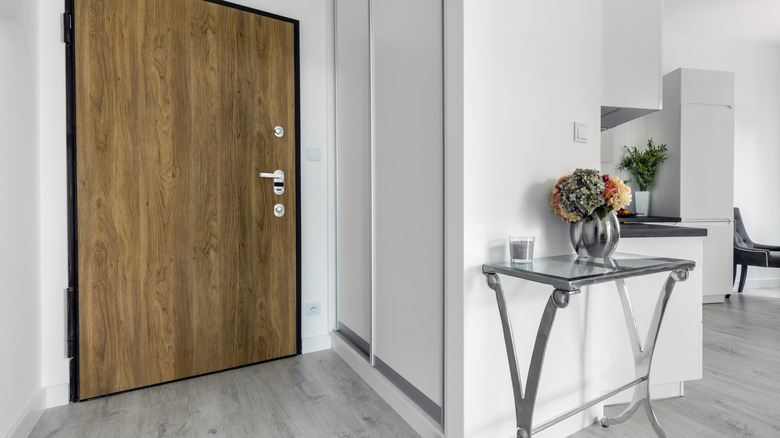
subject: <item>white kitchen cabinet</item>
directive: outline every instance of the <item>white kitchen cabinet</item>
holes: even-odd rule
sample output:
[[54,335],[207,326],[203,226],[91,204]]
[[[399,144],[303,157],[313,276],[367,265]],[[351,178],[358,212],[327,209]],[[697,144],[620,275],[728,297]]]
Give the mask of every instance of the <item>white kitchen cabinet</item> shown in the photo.
[[659,169],[652,187],[651,214],[657,216],[681,217],[684,221],[695,220],[704,222],[716,220],[731,220],[733,216],[734,150],[734,73],[728,72],[681,68],[664,75],[664,109],[645,118],[647,137],[654,139],[657,144],[666,143],[670,156]]
[[647,137],[667,145],[669,157],[659,169],[651,189],[650,214],[656,216],[680,217],[682,226],[708,228],[708,234],[704,241],[705,255],[703,266],[704,278],[703,303],[721,302],[732,290],[733,244],[734,135],[735,131],[734,84],[734,72],[681,68],[664,75],[664,110],[648,115],[645,119]]
[[[653,398],[665,398],[683,395],[684,382],[702,378],[702,315],[701,300],[702,278],[702,237],[654,237],[650,238],[621,238],[617,252],[692,260],[697,264],[686,281],[675,284],[661,327],[652,364],[650,379],[651,387],[650,391]],[[599,308],[601,324],[602,361],[601,388],[604,394],[616,388],[623,382],[633,379],[632,356],[617,292],[613,284],[600,285]],[[668,274],[663,273],[644,277],[626,279],[628,291],[639,329],[640,338],[644,340],[650,320],[663,284]],[[631,401],[631,390],[610,398],[606,404],[615,404]]]
[[602,7],[602,129],[610,128],[661,109],[662,99],[662,0],[602,0]]
[[703,252],[701,264],[701,270],[703,274],[702,285],[702,304],[723,303],[726,294],[731,293],[733,282],[733,222],[692,222],[677,223],[678,226],[703,228],[707,229],[707,237],[703,238]]

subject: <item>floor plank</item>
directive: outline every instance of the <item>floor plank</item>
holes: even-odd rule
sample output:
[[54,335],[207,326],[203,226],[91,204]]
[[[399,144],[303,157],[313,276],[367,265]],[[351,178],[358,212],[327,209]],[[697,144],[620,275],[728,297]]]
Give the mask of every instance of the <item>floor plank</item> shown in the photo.
[[181,437],[373,437],[419,437],[378,395],[333,352],[328,350],[139,390],[55,408],[47,410],[32,432],[30,438]]
[[[780,289],[766,289],[734,294],[723,304],[704,305],[703,379],[685,383],[685,397],[652,402],[660,423],[670,437],[699,438],[757,438],[780,437],[780,325]],[[646,438],[657,438],[643,411],[641,410],[625,423],[604,428],[597,423],[569,437],[571,438]],[[613,415],[621,407],[608,407],[608,414]]]

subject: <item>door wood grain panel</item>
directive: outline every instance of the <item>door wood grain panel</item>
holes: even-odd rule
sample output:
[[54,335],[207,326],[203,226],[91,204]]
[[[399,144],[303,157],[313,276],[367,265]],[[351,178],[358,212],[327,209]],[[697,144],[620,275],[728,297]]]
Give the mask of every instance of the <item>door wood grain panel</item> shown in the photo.
[[[295,23],[201,0],[76,0],[74,7],[75,31],[77,195],[79,289],[79,397],[83,399],[295,354],[298,342],[297,261]],[[286,175],[285,195],[274,195],[272,180],[258,178],[259,173],[282,169]],[[272,212],[276,202],[286,205],[286,216],[277,219]],[[273,128],[278,125],[286,128],[283,138],[274,137]]]

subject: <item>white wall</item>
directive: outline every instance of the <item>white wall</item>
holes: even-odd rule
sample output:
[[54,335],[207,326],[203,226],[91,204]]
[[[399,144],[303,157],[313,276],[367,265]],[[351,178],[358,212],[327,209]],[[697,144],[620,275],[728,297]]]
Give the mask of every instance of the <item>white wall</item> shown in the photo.
[[[464,59],[463,244],[464,325],[465,437],[513,437],[515,424],[509,372],[495,299],[479,270],[483,262],[506,260],[506,235],[514,233],[537,235],[536,257],[571,252],[567,225],[556,218],[549,208],[551,189],[557,178],[579,167],[598,168],[600,152],[601,48],[601,4],[599,0],[526,1],[492,0],[464,0]],[[574,297],[570,306],[558,314],[549,347],[535,416],[537,424],[590,398],[592,388],[585,378],[590,361],[587,352],[587,294]],[[546,286],[535,286],[502,278],[507,295],[522,370],[526,370],[543,305],[553,289]],[[576,418],[534,436],[564,437],[593,420]],[[588,144],[572,142],[574,120],[588,124],[591,133]],[[448,187],[460,185],[453,178],[457,168],[448,168]],[[446,294],[461,294],[457,289]]]
[[[780,95],[780,45],[723,41],[671,35],[664,35],[663,75],[680,67],[730,71],[735,73],[735,142],[734,205],[740,207],[746,227],[754,241],[780,245],[780,229],[774,219],[780,215],[780,199],[775,191],[777,171],[780,162]],[[747,287],[780,287],[780,270],[750,267]]]
[[0,6],[0,51],[3,55],[3,66],[0,70],[0,131],[2,135],[0,146],[0,191],[3,201],[3,208],[0,217],[0,300],[0,325],[2,358],[0,364],[0,436],[10,436],[14,432],[25,437],[44,408],[45,395],[41,389],[41,355],[40,272],[38,168],[38,115],[37,2],[13,2],[3,0]]
[[65,3],[60,0],[39,0],[38,34],[40,75],[38,100],[41,120],[39,132],[41,153],[39,159],[40,178],[41,244],[41,268],[42,360],[42,384],[48,391],[48,407],[67,403],[69,397],[68,384],[69,377],[68,362],[66,358],[66,318],[65,291],[68,283],[66,170],[65,63],[64,44],[62,40],[62,15]]
[[[301,50],[301,133],[302,161],[301,165],[302,191],[302,306],[309,302],[321,302],[320,316],[303,317],[302,326],[303,348],[305,352],[329,347],[328,328],[329,307],[328,286],[330,282],[328,272],[329,190],[328,168],[333,145],[328,96],[331,91],[329,69],[333,41],[329,34],[329,18],[332,14],[330,2],[314,0],[287,1],[283,0],[246,0],[235,2],[257,9],[300,20]],[[61,40],[60,17],[64,9],[62,0],[40,0],[40,62],[41,152],[40,157],[41,179],[40,192],[42,220],[40,253],[41,257],[43,356],[43,385],[51,389],[49,406],[67,403],[68,366],[65,357],[65,313],[64,290],[67,286],[66,174],[64,46]],[[322,161],[305,161],[306,148],[320,148]],[[37,191],[33,197],[13,184],[14,195],[37,200]],[[30,54],[35,52],[33,22],[29,30]],[[41,359],[19,362],[30,368],[37,367]],[[14,238],[30,242],[22,233],[16,233]],[[24,219],[17,219],[22,224],[33,224],[31,218]],[[14,92],[21,93],[25,90],[14,84]],[[25,168],[14,164],[14,172],[20,172]],[[35,95],[33,88],[23,95]],[[29,187],[38,187],[37,178]],[[24,178],[38,174],[36,169]],[[15,253],[14,260],[25,260]],[[38,132],[30,127],[23,132]],[[14,114],[21,112],[14,106]],[[14,315],[24,315],[15,310]]]
[[[601,144],[602,150],[601,161],[601,171],[611,175],[618,176],[625,181],[632,178],[631,173],[618,171],[617,167],[622,157],[625,153],[625,146],[635,146],[641,148],[645,146],[647,142],[645,117],[640,117],[611,129],[601,132]],[[629,185],[632,190],[638,190],[638,186],[634,182],[630,182]]]

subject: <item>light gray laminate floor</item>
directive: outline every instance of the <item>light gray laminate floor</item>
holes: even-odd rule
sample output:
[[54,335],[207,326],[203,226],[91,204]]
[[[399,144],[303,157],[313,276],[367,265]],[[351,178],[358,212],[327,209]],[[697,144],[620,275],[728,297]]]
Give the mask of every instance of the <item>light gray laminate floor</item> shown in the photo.
[[[47,410],[31,437],[303,437],[416,437],[415,432],[345,364],[330,350],[245,368]],[[750,290],[741,295],[735,294],[725,304],[704,305],[704,379],[686,383],[685,397],[653,402],[658,418],[671,438],[730,438],[741,437],[764,438],[780,437],[780,289],[768,290]],[[641,409],[626,423],[605,428],[597,424],[575,434],[570,438],[656,438],[644,413]]]
[[416,433],[353,371],[331,350],[327,350],[158,386],[50,409],[45,412],[29,437],[127,438],[146,437],[364,437],[419,437]]
[[[652,402],[657,417],[670,438],[735,438],[739,437],[766,438],[780,437],[780,289],[765,290],[749,290],[742,294],[734,294],[723,304],[709,304],[704,306],[703,379],[685,383],[685,397]],[[575,434],[569,438],[592,438],[597,437],[620,438],[656,438],[655,434],[642,408],[626,423],[605,428],[597,424]],[[617,410],[610,408],[609,414],[615,414]]]

